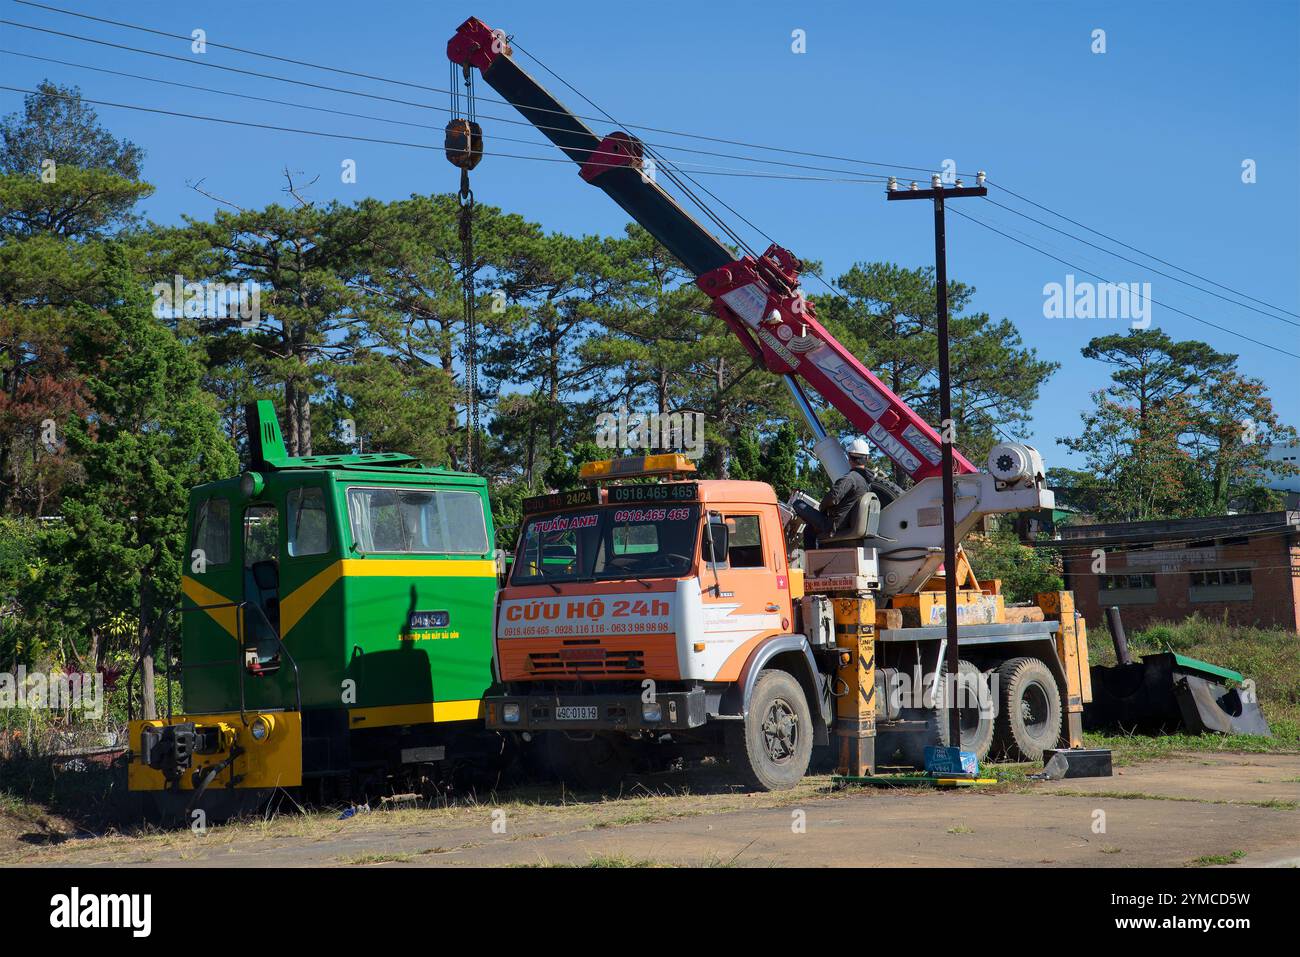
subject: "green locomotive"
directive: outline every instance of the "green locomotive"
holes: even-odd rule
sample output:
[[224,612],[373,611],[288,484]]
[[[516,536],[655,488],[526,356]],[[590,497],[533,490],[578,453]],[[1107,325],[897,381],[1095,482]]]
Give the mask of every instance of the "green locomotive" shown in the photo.
[[168,814],[195,809],[222,816],[255,806],[278,789],[308,788],[325,796],[370,793],[396,772],[414,787],[446,777],[452,768],[498,764],[503,740],[483,729],[481,700],[492,681],[492,620],[499,568],[485,478],[421,465],[408,455],[393,453],[288,457],[271,402],[248,407],[250,463],[242,475],[196,487],[189,497],[190,534],[181,615],[181,678],[186,713],[130,722],[129,788]]

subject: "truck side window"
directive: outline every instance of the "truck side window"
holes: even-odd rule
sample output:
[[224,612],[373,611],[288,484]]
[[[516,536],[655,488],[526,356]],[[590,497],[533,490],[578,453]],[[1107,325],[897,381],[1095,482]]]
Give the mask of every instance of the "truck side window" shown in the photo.
[[230,561],[230,503],[224,498],[211,497],[202,502],[197,511],[191,549],[202,550],[204,562],[209,565],[221,565]]
[[329,539],[328,520],[323,492],[320,488],[298,488],[291,491],[287,497],[288,527],[288,554],[292,557],[301,557],[326,553],[329,549]]
[[752,568],[764,566],[763,552],[760,529],[760,515],[744,515],[726,516],[726,521],[730,529],[729,536],[728,563],[731,568]]

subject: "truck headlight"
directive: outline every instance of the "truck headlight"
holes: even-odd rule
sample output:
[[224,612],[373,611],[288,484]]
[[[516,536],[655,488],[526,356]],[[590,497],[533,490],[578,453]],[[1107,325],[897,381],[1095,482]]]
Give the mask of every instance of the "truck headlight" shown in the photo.
[[262,742],[269,738],[273,726],[271,719],[265,716],[258,716],[252,722],[250,726],[250,734],[255,741]]
[[662,720],[662,708],[660,704],[656,702],[650,702],[642,704],[642,712],[643,720],[647,722],[658,722]]
[[506,723],[517,723],[520,721],[521,713],[520,705],[516,703],[507,703],[502,706],[502,720]]

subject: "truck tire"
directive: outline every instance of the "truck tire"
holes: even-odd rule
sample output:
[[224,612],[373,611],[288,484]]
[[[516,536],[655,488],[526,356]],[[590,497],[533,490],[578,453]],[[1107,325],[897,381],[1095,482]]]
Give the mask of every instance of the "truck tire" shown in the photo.
[[[959,663],[959,689],[957,693],[961,726],[960,749],[973,753],[978,761],[985,761],[992,748],[995,735],[995,710],[994,703],[987,691],[988,678],[972,662],[962,659]],[[939,741],[944,747],[951,746],[946,709],[937,712]],[[947,679],[946,661],[941,671],[941,680]],[[939,704],[946,708],[941,692]],[[946,682],[942,687],[946,690]]]
[[802,779],[808,768],[812,752],[813,730],[808,705],[800,683],[786,671],[768,669],[760,672],[754,686],[747,714],[743,722],[728,722],[726,726],[728,760],[733,769],[749,788],[768,791],[790,789]]
[[999,707],[996,721],[995,744],[999,752],[1011,760],[1041,761],[1045,749],[1056,747],[1060,736],[1063,712],[1060,694],[1055,678],[1044,662],[1036,658],[1018,657],[1005,662],[997,668]]

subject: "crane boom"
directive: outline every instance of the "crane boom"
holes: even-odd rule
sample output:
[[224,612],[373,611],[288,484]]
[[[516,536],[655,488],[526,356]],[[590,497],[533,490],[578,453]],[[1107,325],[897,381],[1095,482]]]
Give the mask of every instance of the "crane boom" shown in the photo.
[[[819,439],[826,438],[796,379],[805,381],[915,481],[941,474],[940,437],[933,428],[868,369],[817,321],[815,306],[800,289],[801,262],[789,251],[773,243],[761,256],[737,256],[692,217],[645,172],[641,142],[622,130],[600,138],[514,61],[506,35],[473,17],[464,22],[447,44],[447,55],[453,63],[478,69],[486,82],[579,166],[581,177],[604,191],[695,275],[697,285],[712,299],[714,311],[740,339],[749,354],[771,372],[784,376]],[[954,450],[955,471],[960,474],[976,473],[976,467]],[[831,467],[821,449],[818,456]]]

